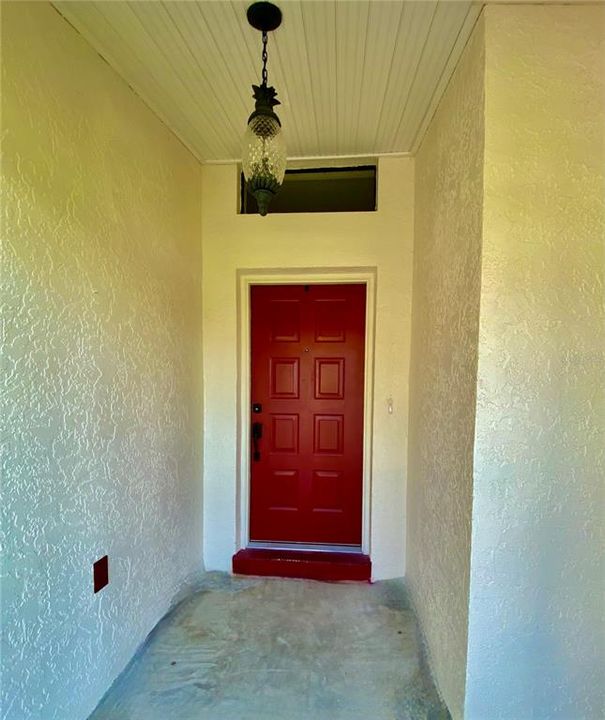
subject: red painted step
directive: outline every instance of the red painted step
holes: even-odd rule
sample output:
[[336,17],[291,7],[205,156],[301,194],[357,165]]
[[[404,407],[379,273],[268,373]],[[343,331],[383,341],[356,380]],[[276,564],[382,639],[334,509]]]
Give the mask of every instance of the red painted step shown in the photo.
[[290,550],[256,549],[242,549],[233,556],[233,574],[311,579],[327,581],[360,581],[371,582],[371,561],[369,556],[358,553],[326,552]]

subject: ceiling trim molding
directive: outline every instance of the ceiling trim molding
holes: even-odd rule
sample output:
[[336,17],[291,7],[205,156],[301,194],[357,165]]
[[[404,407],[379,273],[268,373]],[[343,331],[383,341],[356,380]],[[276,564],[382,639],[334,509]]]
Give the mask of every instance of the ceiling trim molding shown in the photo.
[[[364,161],[371,162],[381,158],[397,158],[414,157],[415,153],[409,152],[390,152],[388,153],[379,153],[344,155],[326,155],[304,156],[294,156],[286,158],[288,163],[307,162],[333,162]],[[228,165],[241,163],[241,158],[234,158],[232,159],[210,160],[202,162],[203,165]]]

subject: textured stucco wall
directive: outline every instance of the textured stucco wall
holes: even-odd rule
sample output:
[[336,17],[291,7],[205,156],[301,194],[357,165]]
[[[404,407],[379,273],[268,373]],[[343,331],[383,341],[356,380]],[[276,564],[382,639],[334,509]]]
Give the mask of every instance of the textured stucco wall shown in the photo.
[[[236,165],[204,167],[203,249],[204,257],[204,382],[206,426],[204,440],[204,539],[205,567],[229,571],[236,546],[237,382],[237,269],[336,268],[377,267],[377,296],[375,345],[371,518],[371,552],[375,579],[403,576],[405,555],[402,525],[405,521],[406,447],[408,414],[408,374],[412,279],[412,251],[414,200],[413,160],[409,158],[387,158],[379,162],[378,208],[376,212],[259,215],[237,215],[238,174]],[[387,412],[388,397],[393,398],[393,414]]]
[[[3,354],[3,455],[2,544],[2,719],[77,720],[84,719],[201,562],[201,168],[185,149],[48,3],[2,3],[3,222],[2,297],[7,324]],[[91,563],[108,552],[110,560],[110,586],[93,596]]]
[[472,496],[472,471],[480,285],[483,185],[484,81],[484,52],[483,23],[478,23],[416,157],[416,194],[410,406],[407,554],[407,579],[424,634],[434,677],[454,719],[463,716],[467,636]]
[[470,720],[516,720],[523,719],[598,720],[605,715],[603,673],[605,644],[602,609],[605,574],[603,559],[605,355],[603,281],[605,226],[603,167],[605,163],[605,6],[491,6],[486,9],[486,114],[484,234],[477,410],[466,716]]

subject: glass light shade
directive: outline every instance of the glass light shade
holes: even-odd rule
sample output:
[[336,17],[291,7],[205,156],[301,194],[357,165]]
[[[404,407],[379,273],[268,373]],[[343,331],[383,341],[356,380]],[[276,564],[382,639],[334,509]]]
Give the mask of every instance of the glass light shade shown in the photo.
[[280,125],[275,118],[268,115],[260,114],[251,119],[244,134],[242,150],[242,166],[248,189],[256,199],[261,215],[266,215],[269,202],[279,189],[283,180],[286,168],[286,148]]

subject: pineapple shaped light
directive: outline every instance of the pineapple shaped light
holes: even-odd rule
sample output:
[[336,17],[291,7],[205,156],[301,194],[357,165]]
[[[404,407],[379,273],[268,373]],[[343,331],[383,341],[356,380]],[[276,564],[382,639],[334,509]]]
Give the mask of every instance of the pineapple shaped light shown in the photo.
[[265,216],[270,202],[281,186],[286,168],[286,149],[279,119],[273,108],[280,103],[275,88],[267,85],[267,33],[276,29],[281,23],[282,16],[279,8],[269,2],[256,2],[247,9],[247,17],[251,26],[262,32],[262,81],[260,85],[253,85],[253,96],[255,100],[255,109],[248,119],[248,126],[243,138],[242,155],[242,166],[247,188],[256,199],[260,215]]

